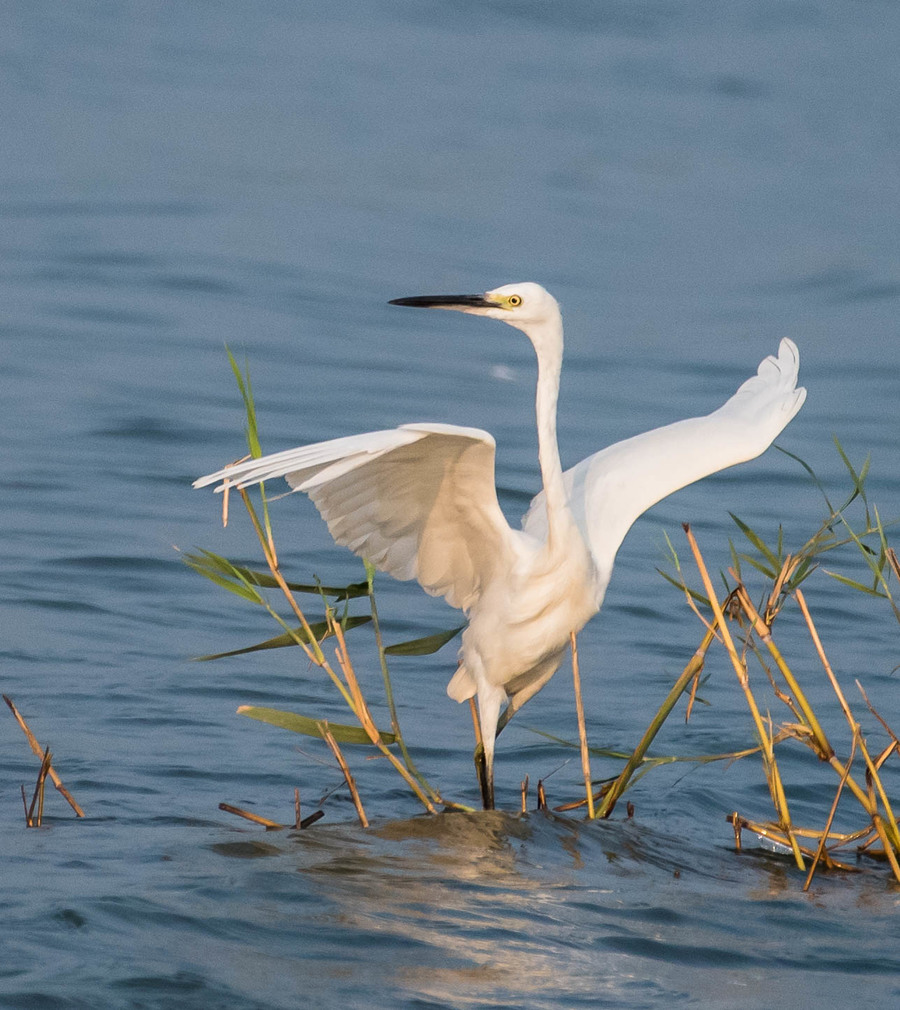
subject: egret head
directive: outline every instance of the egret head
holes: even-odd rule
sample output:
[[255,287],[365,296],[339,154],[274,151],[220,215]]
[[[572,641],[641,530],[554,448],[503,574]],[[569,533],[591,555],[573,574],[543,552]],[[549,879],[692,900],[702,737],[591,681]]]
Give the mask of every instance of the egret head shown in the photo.
[[561,321],[558,302],[541,286],[531,281],[504,285],[478,295],[451,295],[417,296],[392,300],[389,304],[425,308],[450,309],[500,320],[522,330],[531,337],[534,329]]

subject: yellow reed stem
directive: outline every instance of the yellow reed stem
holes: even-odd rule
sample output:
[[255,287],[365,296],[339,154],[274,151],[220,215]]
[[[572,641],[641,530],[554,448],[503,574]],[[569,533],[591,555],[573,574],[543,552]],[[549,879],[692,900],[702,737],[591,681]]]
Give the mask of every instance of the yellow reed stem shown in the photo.
[[[858,740],[870,776],[881,800],[886,820],[885,829],[892,842],[892,848],[900,853],[900,830],[881,782],[877,767],[873,762],[860,732],[859,724],[854,718],[826,655],[802,591],[798,588],[796,592],[797,601],[806,622],[817,653],[847,721],[854,735],[854,748]],[[846,768],[841,770],[841,783],[849,786],[869,814],[874,817],[877,812],[877,805],[873,797],[865,793],[849,776],[849,770],[852,759],[852,754]],[[835,768],[839,767],[832,752],[829,760]]]
[[220,803],[218,806],[220,810],[230,813],[266,827],[268,829],[284,829],[284,825],[261,816],[226,803]]
[[337,742],[328,728],[327,722],[320,722],[318,725],[321,735],[332,751],[340,767],[346,781],[362,827],[368,828],[369,824],[354,780]]
[[241,489],[240,493],[263,550],[266,561],[272,575],[299,621],[309,639],[309,643],[299,642],[312,663],[319,666],[326,666],[324,654],[311,630],[304,614],[287,584],[280,570],[274,548],[269,537],[259,521],[246,489]]
[[570,640],[572,659],[572,668],[582,767],[585,785],[588,814],[590,819],[594,819],[594,805],[589,753],[579,670],[576,633],[570,632]]
[[878,834],[881,841],[887,858],[891,866],[892,871],[896,880],[900,883],[900,865],[887,834],[883,820],[880,815],[876,813],[873,817],[873,824]]
[[823,761],[827,761],[834,752],[811,707],[797,681],[773,639],[769,628],[762,619],[744,587],[740,585],[737,592],[739,602],[753,624],[755,633],[765,645],[794,697],[816,742],[820,757]]
[[338,622],[332,620],[333,630],[338,643],[336,655],[353,699],[355,712],[360,723],[372,742],[390,762],[430,813],[436,815],[437,811],[418,783],[405,766],[389,749],[382,740],[361,690],[347,650],[342,628]]
[[722,636],[723,642],[730,658],[752,716],[762,748],[764,767],[771,796],[783,830],[788,839],[798,868],[806,869],[801,851],[792,831],[789,810],[774,752],[771,734],[766,729],[755,699],[750,688],[746,665],[741,661],[713,588],[711,580],[698,546],[689,525],[685,524],[684,529],[707,595]]
[[[900,852],[900,831],[882,782],[876,766],[868,752],[865,741],[861,739],[860,744],[860,749],[866,763],[869,777],[874,789],[880,799],[884,812],[883,824],[891,841],[891,848],[896,852]],[[892,867],[896,861],[892,859]],[[872,816],[878,816],[876,807],[876,814]]]
[[840,781],[811,866],[803,887],[803,892],[808,891],[819,863],[823,856],[827,856],[826,847],[830,831],[844,786],[847,780],[859,737],[858,726],[854,732],[850,756],[849,756],[845,772]]

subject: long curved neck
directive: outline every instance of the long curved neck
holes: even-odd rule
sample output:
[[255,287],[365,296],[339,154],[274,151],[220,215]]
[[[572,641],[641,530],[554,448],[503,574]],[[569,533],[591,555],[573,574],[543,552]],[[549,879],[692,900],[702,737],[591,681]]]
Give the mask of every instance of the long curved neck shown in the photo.
[[557,440],[557,405],[563,353],[563,334],[561,318],[544,324],[539,333],[529,334],[535,347],[538,363],[538,374],[536,392],[536,417],[538,441],[538,453],[546,504],[548,525],[548,543],[552,544],[567,523],[568,517],[568,507]]

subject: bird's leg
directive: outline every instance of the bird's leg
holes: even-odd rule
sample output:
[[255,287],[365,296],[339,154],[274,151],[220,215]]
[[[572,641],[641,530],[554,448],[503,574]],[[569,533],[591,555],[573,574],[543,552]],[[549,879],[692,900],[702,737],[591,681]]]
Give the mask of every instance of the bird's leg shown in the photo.
[[484,747],[478,713],[478,708],[474,698],[470,698],[469,702],[472,716],[476,745],[474,749],[473,758],[479,783],[484,808],[488,810],[488,793]]
[[488,772],[486,757],[482,746],[477,746],[475,754],[475,760],[476,766],[482,798],[483,809],[488,810],[494,810],[493,776],[492,769]]
[[481,747],[476,747],[475,761],[478,772],[484,810],[494,810],[493,764],[495,740],[500,707],[505,697],[504,689],[485,684],[478,692],[479,726],[481,734]]

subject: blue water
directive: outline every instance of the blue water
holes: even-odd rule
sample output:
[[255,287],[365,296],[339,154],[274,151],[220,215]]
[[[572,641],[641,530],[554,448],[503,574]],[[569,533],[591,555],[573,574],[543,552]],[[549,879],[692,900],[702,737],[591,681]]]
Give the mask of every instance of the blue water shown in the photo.
[[[869,496],[885,520],[900,515],[898,168],[896,97],[900,14],[893,4],[834,2],[420,3],[7,4],[0,48],[0,390],[3,413],[0,564],[1,679],[88,816],[82,821],[49,789],[44,830],[24,830],[19,784],[31,789],[38,765],[11,717],[1,716],[0,1006],[36,1008],[161,1007],[694,1007],[894,1005],[900,993],[896,888],[881,864],[861,863],[862,874],[818,876],[807,896],[792,862],[755,844],[737,854],[726,813],[768,819],[771,807],[759,764],[663,767],[632,789],[635,815],[588,825],[577,815],[516,814],[520,780],[545,778],[552,805],[579,795],[580,768],[571,751],[531,731],[574,738],[571,685],[564,669],[499,739],[498,796],[505,813],[427,817],[385,764],[347,750],[373,827],[361,830],[337,770],[320,745],[235,715],[238,704],[271,705],[344,721],[333,687],[288,651],[197,665],[189,657],[253,643],[278,632],[266,613],[220,591],[184,567],[179,553],[199,546],[260,564],[252,533],[238,515],[223,532],[211,494],[191,491],[190,480],[242,454],[242,411],[222,345],[250,364],[265,449],[423,419],[486,427],[497,437],[501,503],[514,521],[536,489],[532,351],[516,332],[482,321],[390,309],[388,298],[537,279],[561,299],[568,329],[559,436],[567,465],[619,437],[716,407],[786,334],[799,343],[808,402],[778,443],[810,463],[835,501],[849,488],[832,433],[858,467],[870,452]],[[638,522],[624,544],[603,611],[579,640],[589,731],[593,744],[630,750],[700,639],[700,625],[655,569],[666,566],[665,533],[688,561],[680,522],[690,520],[713,569],[729,565],[730,511],[793,548],[818,527],[823,499],[800,465],[778,451],[679,493]],[[886,739],[856,699],[857,676],[889,722],[900,725],[898,626],[885,602],[846,590],[820,570],[805,585],[827,651],[875,751]],[[448,797],[475,804],[469,714],[445,697],[453,650],[392,664],[402,724],[418,762]],[[753,732],[726,658],[716,653],[691,724],[674,715],[656,753],[709,754],[750,746]],[[360,563],[332,544],[313,507],[294,496],[272,506],[284,566],[294,578],[356,581]],[[385,638],[396,642],[452,625],[457,616],[417,587],[377,581]],[[837,783],[804,752],[785,748],[781,760],[796,823],[822,825]],[[850,743],[794,609],[784,614],[782,640],[843,755]],[[289,823],[297,786],[305,814],[321,806],[326,816],[307,832],[267,832],[218,810],[222,801]],[[364,682],[380,684],[368,631],[353,632]],[[827,560],[833,570],[860,579],[861,567],[847,551]],[[616,762],[595,758],[594,775],[614,774]],[[895,757],[884,772],[897,805]],[[849,801],[838,822],[857,823]]]

